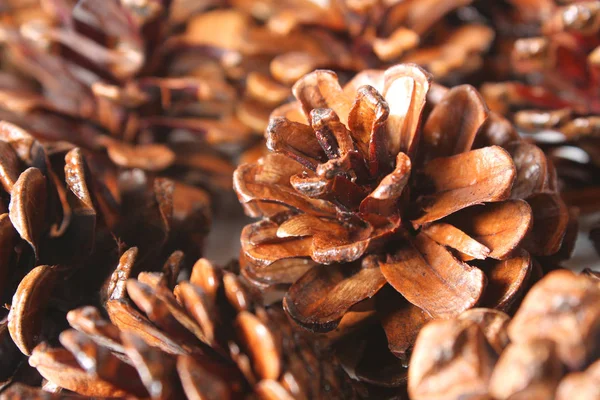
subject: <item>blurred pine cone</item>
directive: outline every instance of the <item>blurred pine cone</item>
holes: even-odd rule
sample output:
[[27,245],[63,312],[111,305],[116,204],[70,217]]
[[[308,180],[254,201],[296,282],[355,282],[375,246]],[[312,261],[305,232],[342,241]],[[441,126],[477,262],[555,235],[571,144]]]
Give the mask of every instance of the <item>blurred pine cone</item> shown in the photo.
[[106,153],[115,164],[127,168],[136,168],[174,178],[193,185],[217,190],[231,187],[230,177],[233,169],[225,154],[217,150],[218,146],[234,144],[240,146],[252,138],[251,131],[232,115],[236,91],[226,79],[220,67],[206,57],[207,49],[192,49],[181,44],[176,38],[190,17],[216,2],[157,1],[135,2],[115,0],[102,1],[42,0],[34,17],[23,18],[9,11],[0,20],[0,45],[2,61],[0,80],[0,118],[16,123],[32,132],[36,137],[56,141],[66,140],[83,148]]
[[539,148],[519,139],[509,122],[489,110],[476,90],[466,84],[449,89],[433,83],[429,74],[413,64],[402,64],[383,71],[362,71],[342,89],[332,71],[318,70],[300,79],[293,88],[297,101],[275,112],[267,131],[267,146],[274,152],[255,163],[239,166],[234,175],[234,187],[248,215],[264,219],[243,228],[241,273],[261,289],[288,287],[284,300],[285,309],[296,322],[308,329],[321,332],[334,330],[347,312],[378,293],[387,283],[398,292],[377,306],[391,352],[404,359],[420,327],[432,317],[449,318],[477,305],[507,310],[518,300],[534,274],[530,255],[547,256],[560,251],[570,215],[556,190],[554,171]]
[[[494,38],[493,30],[486,25],[487,21],[470,6],[471,0],[350,1],[346,0],[319,2],[308,0],[233,0],[233,10],[216,12],[224,21],[210,26],[223,26],[226,22],[224,14],[228,15],[227,19],[243,20],[247,39],[237,39],[236,54],[238,59],[245,59],[254,52],[265,55],[265,62],[252,64],[253,70],[247,73],[242,101],[238,107],[238,117],[261,133],[267,128],[270,114],[273,108],[289,99],[292,85],[304,75],[318,68],[333,69],[344,83],[358,72],[369,68],[384,68],[401,61],[417,63],[433,74],[437,81],[449,83],[463,81],[472,75],[478,75],[484,57]],[[267,153],[264,144],[258,143],[243,154],[242,162],[253,162]],[[213,18],[207,13],[203,19],[206,25]],[[250,21],[259,21],[254,26]]]
[[121,247],[135,245],[140,247],[140,263],[159,257],[175,245],[199,256],[207,229],[208,205],[206,197],[187,193],[174,201],[173,195],[178,189],[174,183],[165,179],[150,180],[140,171],[117,173],[114,169],[104,168],[99,174],[87,163],[84,151],[67,143],[40,143],[24,130],[6,122],[0,122],[0,159],[2,188],[0,192],[0,299],[10,311],[0,314],[1,356],[0,381],[2,386],[10,381],[22,368],[23,354],[29,355],[36,344],[43,340],[53,340],[66,326],[65,315],[71,308],[100,301],[98,295],[101,286],[118,260]]
[[[153,273],[141,272],[136,279],[130,279],[131,270],[137,267],[138,248],[131,248],[124,253],[105,290],[104,309],[111,321],[101,316],[102,311],[90,306],[71,311],[67,317],[72,328],[59,335],[62,346],[54,347],[44,342],[35,348],[29,361],[46,380],[45,389],[52,388],[62,396],[72,392],[91,397],[123,397],[173,399],[231,399],[236,398],[291,399],[353,398],[359,396],[347,376],[320,342],[310,339],[291,325],[280,307],[262,308],[260,298],[247,289],[243,281],[231,270],[216,268],[203,258],[195,263],[189,281],[176,282],[183,254],[177,251],[166,262],[162,272]],[[45,392],[20,385],[13,385],[4,392],[4,398],[26,398]]]
[[[326,30],[341,38],[352,56],[359,56],[367,68],[381,67],[402,61],[418,63],[432,73],[437,80],[454,79],[471,73],[482,65],[482,54],[486,52],[494,37],[493,30],[483,24],[483,19],[478,17],[473,9],[466,11],[472,0],[453,0],[449,1],[431,0],[352,1],[348,0],[321,2],[306,0],[286,0],[282,1],[266,0],[235,0],[234,6],[249,13],[262,22],[272,32],[282,35],[295,34],[299,32],[318,33]],[[361,63],[353,62],[346,54],[333,52],[328,55],[318,55],[307,53],[300,49],[291,53],[279,55],[269,65],[273,76],[282,82],[292,84],[303,75],[317,68],[328,68],[337,70],[334,66],[337,62],[342,69],[346,66],[360,67]]]
[[[139,4],[121,0],[112,0],[96,4],[91,0],[40,0],[6,8],[0,21],[0,47],[4,47],[0,87],[0,116],[47,138],[67,140],[83,147],[107,151],[113,162],[125,167],[136,167],[185,177],[188,181],[205,186],[228,187],[231,171],[215,151],[206,151],[206,145],[221,148],[225,145],[245,146],[257,140],[267,126],[271,111],[291,96],[290,86],[303,75],[317,68],[328,68],[349,76],[368,68],[378,68],[400,61],[418,62],[442,81],[456,81],[477,71],[495,34],[470,6],[471,0],[423,0],[374,2],[337,1],[320,4],[309,0],[200,1],[176,0],[168,2],[155,0]],[[263,147],[257,147],[245,157],[251,157]]]
[[551,272],[531,288],[513,319],[500,311],[482,308],[470,310],[454,319],[433,321],[426,325],[419,334],[411,360],[408,383],[410,398],[416,400],[480,398],[500,400],[509,399],[551,399],[564,400],[600,398],[600,280],[592,274],[578,276],[567,270]]
[[[509,117],[520,131],[529,134],[532,139],[545,150],[556,165],[562,189],[570,191],[564,195],[569,204],[577,205],[584,211],[598,210],[597,196],[600,192],[600,137],[600,0],[564,2],[551,0],[543,1],[509,0],[510,6],[502,7],[499,2],[485,3],[497,32],[499,51],[493,54],[500,64],[510,63],[510,70],[506,73],[508,81],[482,85],[482,93],[491,109]],[[490,77],[494,80],[503,79],[501,75]]]

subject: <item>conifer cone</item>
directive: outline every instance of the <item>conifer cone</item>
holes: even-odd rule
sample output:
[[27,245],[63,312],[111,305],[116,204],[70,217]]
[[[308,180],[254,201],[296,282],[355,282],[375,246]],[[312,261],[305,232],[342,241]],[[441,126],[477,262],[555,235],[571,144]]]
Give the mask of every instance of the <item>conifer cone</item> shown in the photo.
[[55,141],[67,141],[85,149],[108,155],[113,163],[124,168],[137,168],[217,192],[231,187],[230,178],[233,168],[227,156],[222,150],[223,146],[241,146],[252,137],[249,130],[232,114],[236,90],[227,80],[219,67],[201,60],[207,49],[194,49],[181,45],[177,39],[178,32],[186,26],[189,18],[215,2],[154,1],[134,2],[115,0],[101,1],[45,0],[39,2],[38,13],[23,19],[17,11],[5,13],[0,21],[0,45],[3,69],[0,81],[0,118],[18,124],[39,138]]
[[[31,1],[35,13],[23,13],[24,5],[8,7],[0,21],[0,46],[4,47],[3,74],[0,84],[0,116],[42,135],[74,142],[81,146],[105,151],[119,165],[182,175],[198,184],[221,187],[227,186],[231,171],[215,151],[206,152],[206,145],[219,148],[232,143],[242,147],[258,140],[267,126],[271,111],[291,96],[290,86],[300,77],[316,68],[328,68],[349,76],[368,68],[379,68],[400,61],[418,62],[441,80],[456,81],[477,71],[494,35],[483,19],[475,13],[465,12],[471,0],[360,2],[338,1],[319,4],[309,0],[261,1],[149,1],[137,4],[122,0],[111,0],[98,5],[89,0]],[[120,15],[108,23],[107,16]],[[191,166],[203,172],[189,172]]]
[[[565,196],[569,203],[580,207],[583,211],[599,209],[596,199],[600,190],[597,183],[600,179],[600,77],[600,0],[566,2],[556,1],[531,1],[511,0],[507,8],[495,3],[484,4],[491,9],[489,13],[500,43],[499,51],[491,55],[510,65],[507,81],[484,84],[481,90],[490,108],[510,118],[519,130],[530,135],[533,140],[545,150],[556,165],[562,189],[568,191]],[[503,77],[494,76],[491,80],[497,80]]]
[[593,273],[578,276],[568,270],[559,270],[549,274],[533,286],[513,318],[500,311],[484,308],[472,309],[453,319],[429,322],[419,333],[409,368],[408,388],[411,400],[480,398],[493,400],[516,399],[600,399],[600,279]]
[[420,327],[430,318],[450,318],[477,305],[509,310],[516,303],[534,275],[541,273],[533,267],[531,256],[550,256],[560,251],[569,220],[568,212],[556,189],[555,172],[539,148],[521,140],[507,121],[489,110],[474,87],[463,85],[449,89],[433,83],[429,74],[415,64],[401,64],[382,71],[364,71],[342,88],[332,71],[318,70],[298,80],[293,89],[298,101],[275,111],[267,131],[267,145],[273,152],[255,163],[239,166],[234,175],[234,187],[248,215],[263,219],[245,227],[241,235],[241,273],[262,290],[285,288],[284,308],[298,324],[317,333],[348,328],[342,317],[373,317],[365,304],[375,295],[376,317],[382,321],[390,351],[404,360]]
[[[248,40],[237,39],[236,58],[243,59],[254,53],[261,53],[265,62],[252,64],[253,70],[248,73],[237,115],[261,134],[267,128],[270,111],[291,97],[291,86],[304,75],[317,68],[332,69],[345,82],[359,71],[372,68],[384,68],[399,62],[415,62],[433,74],[441,82],[458,82],[479,73],[483,57],[493,41],[494,33],[482,16],[469,7],[471,0],[445,1],[434,0],[386,1],[340,1],[318,2],[307,0],[237,0],[232,2],[232,10],[214,12],[222,18],[211,24],[209,32],[232,21],[245,21],[240,31],[247,33]],[[242,162],[255,161],[267,152],[263,142],[243,153]],[[213,17],[207,13],[204,18],[206,27]],[[205,34],[216,43],[220,39]],[[266,42],[265,50],[260,46]]]
[[3,387],[24,369],[23,360],[41,340],[53,341],[66,326],[65,314],[71,309],[80,305],[97,302],[100,287],[118,261],[122,246],[137,245],[140,249],[140,264],[159,256],[174,244],[199,256],[207,228],[208,204],[205,197],[187,193],[174,201],[173,194],[177,189],[174,183],[165,179],[150,180],[141,171],[120,173],[105,167],[100,175],[86,161],[85,151],[67,143],[40,143],[27,132],[7,122],[0,122],[0,159],[2,188],[0,192],[0,255],[0,296],[9,311],[2,312],[0,325],[1,347],[0,382]]
[[[486,52],[494,37],[493,30],[472,12],[470,16],[464,10],[471,4],[472,0],[459,0],[443,1],[435,0],[383,1],[335,1],[318,3],[306,0],[291,0],[275,1],[254,0],[246,1],[233,1],[234,6],[249,13],[264,23],[269,30],[280,35],[294,34],[298,32],[317,32],[324,30],[343,38],[347,47],[360,56],[368,68],[380,67],[400,62],[413,62],[421,65],[432,73],[439,80],[452,79],[469,74],[482,65],[482,54]],[[330,68],[335,61],[299,50],[294,53],[278,55],[269,66],[275,79],[292,84],[303,75],[317,68]],[[346,65],[358,67],[361,63],[351,62]]]
[[[188,280],[176,283],[183,256],[181,252],[172,253],[161,272],[141,272],[136,279],[130,278],[133,269],[137,269],[138,248],[130,248],[123,255],[104,291],[104,311],[88,306],[71,311],[66,317],[73,329],[64,331],[60,336],[61,347],[42,343],[34,349],[29,361],[46,380],[44,388],[55,387],[58,396],[73,392],[82,396],[176,399],[232,399],[236,398],[293,399],[356,398],[358,394],[347,376],[320,342],[309,339],[288,321],[280,306],[263,308],[259,297],[248,289],[241,278],[232,270],[215,268],[205,258],[197,261]],[[4,392],[5,398],[24,398],[42,390],[14,384]],[[105,311],[109,319],[102,316]]]

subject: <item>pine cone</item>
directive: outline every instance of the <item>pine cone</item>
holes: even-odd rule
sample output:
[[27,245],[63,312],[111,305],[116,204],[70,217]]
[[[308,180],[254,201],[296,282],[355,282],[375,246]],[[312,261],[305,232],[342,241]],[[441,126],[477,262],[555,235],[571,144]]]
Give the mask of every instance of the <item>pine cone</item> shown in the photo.
[[477,305],[509,310],[519,298],[533,274],[531,255],[550,255],[559,252],[570,216],[556,191],[554,171],[539,148],[520,140],[508,122],[488,110],[477,91],[467,84],[449,89],[432,83],[430,75],[413,64],[402,64],[383,71],[367,71],[359,74],[342,89],[333,72],[318,70],[304,77],[293,86],[298,101],[275,112],[267,131],[267,146],[274,152],[255,163],[240,166],[234,174],[234,187],[248,215],[264,219],[245,227],[242,233],[242,274],[259,288],[288,287],[283,306],[293,319],[307,329],[322,332],[336,328],[348,310],[378,293],[387,283],[399,293],[379,309],[391,351],[403,359],[420,327],[432,317],[449,318]]
[[[268,62],[261,65],[257,62],[252,63],[253,70],[248,72],[243,94],[244,98],[238,108],[238,117],[261,133],[267,128],[270,112],[291,96],[290,87],[304,75],[318,68],[325,68],[336,71],[344,82],[360,70],[386,67],[398,62],[413,62],[422,66],[442,82],[457,82],[478,73],[484,55],[490,46],[495,34],[479,14],[467,10],[470,0],[442,1],[436,0],[382,1],[334,1],[318,3],[307,0],[235,0],[232,10],[214,12],[219,18],[216,22],[209,12],[202,17],[205,26],[211,26],[201,32],[212,32],[216,26],[233,25],[232,20],[239,21],[233,30],[245,32],[236,42],[236,58],[245,59],[257,52]],[[262,142],[244,153],[242,162],[254,162],[267,152]],[[213,41],[220,41],[213,35],[203,34]],[[258,26],[249,22],[259,20]],[[239,28],[239,22],[244,21],[243,28]]]
[[[481,55],[486,52],[494,37],[492,29],[484,25],[478,16],[464,12],[472,0],[458,0],[448,1],[430,0],[388,1],[384,2],[368,1],[339,1],[317,4],[313,1],[293,0],[275,1],[253,0],[247,1],[234,1],[235,7],[244,10],[265,23],[271,31],[283,35],[299,32],[317,32],[325,30],[344,38],[347,48],[360,55],[366,64],[372,68],[402,61],[418,63],[433,73],[437,80],[452,79],[467,75],[481,66]],[[273,76],[280,81],[291,84],[307,73],[318,68],[330,68],[336,70],[332,65],[331,55],[318,57],[301,51],[277,56],[270,65]],[[340,67],[360,65],[356,63],[339,61]],[[336,53],[333,59],[344,60],[345,53],[340,58]]]
[[106,153],[115,164],[125,168],[137,168],[217,191],[231,187],[230,177],[233,168],[226,154],[216,147],[224,145],[241,145],[253,138],[251,131],[232,115],[236,90],[225,78],[220,68],[202,60],[202,52],[192,61],[194,50],[180,44],[176,34],[194,13],[200,12],[212,2],[190,4],[179,1],[170,2],[154,1],[139,3],[116,0],[98,2],[87,0],[43,2],[41,15],[27,19],[11,18],[0,22],[0,46],[4,60],[4,72],[0,81],[0,118],[17,124],[29,130],[38,138],[55,141],[68,141],[86,149]]
[[596,399],[600,397],[600,281],[590,276],[578,276],[567,270],[551,272],[532,288],[512,320],[502,312],[490,309],[472,309],[454,319],[433,321],[426,325],[419,334],[411,360],[408,384],[410,399],[417,400],[478,398],[485,399]]
[[[10,312],[1,314],[0,329],[3,361],[0,370],[0,381],[3,385],[12,379],[23,359],[41,340],[52,340],[66,327],[65,315],[71,308],[96,301],[100,287],[118,260],[122,245],[136,245],[140,247],[141,261],[145,262],[161,255],[175,244],[199,255],[206,229],[208,204],[205,197],[186,192],[173,201],[173,193],[179,193],[174,183],[161,178],[150,183],[141,171],[111,175],[110,168],[98,175],[86,162],[84,151],[66,143],[42,144],[22,129],[5,122],[0,122],[0,158],[2,190],[0,197],[0,256],[0,293],[3,304],[9,305]],[[99,175],[105,183],[115,183],[110,189],[100,182]]]
[[[243,281],[231,271],[215,268],[206,259],[200,259],[193,268],[190,279],[175,284],[183,256],[181,252],[173,253],[159,273],[141,272],[137,279],[129,279],[132,269],[137,269],[137,248],[131,248],[124,253],[105,291],[106,297],[104,307],[110,321],[104,319],[98,309],[88,306],[69,312],[67,318],[74,329],[64,331],[60,336],[61,347],[52,347],[45,342],[35,348],[29,361],[52,386],[86,396],[101,397],[171,398],[175,399],[194,398],[224,399],[235,398],[289,399],[354,398],[357,394],[346,375],[319,342],[308,340],[304,333],[294,330],[280,307],[262,308],[258,297],[246,288]],[[33,390],[15,384],[4,393],[6,398],[32,395]]]
[[[509,61],[519,80],[487,84],[482,87],[482,93],[492,109],[510,117],[518,129],[528,133],[545,150],[556,165],[562,185],[573,192],[566,197],[569,202],[585,209],[597,209],[597,183],[600,179],[600,96],[600,1],[579,1],[572,4],[556,1],[537,2],[512,0],[509,10],[500,10],[490,3],[491,13],[501,42],[506,42],[511,55],[506,55],[500,48],[500,55],[494,55],[505,62]],[[589,186],[596,186],[593,193],[582,192],[577,190]],[[576,145],[579,150],[571,148]]]

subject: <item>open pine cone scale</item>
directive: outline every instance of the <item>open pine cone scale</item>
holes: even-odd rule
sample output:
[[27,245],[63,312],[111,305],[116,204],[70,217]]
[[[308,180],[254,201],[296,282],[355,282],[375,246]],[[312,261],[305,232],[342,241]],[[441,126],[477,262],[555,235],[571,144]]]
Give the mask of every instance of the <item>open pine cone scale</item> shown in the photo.
[[[0,194],[2,208],[0,216],[1,240],[0,296],[7,309],[1,314],[0,331],[3,359],[0,370],[0,386],[23,381],[21,374],[38,375],[27,368],[26,358],[41,341],[52,343],[67,326],[65,316],[73,307],[98,302],[98,291],[117,263],[123,246],[139,245],[138,265],[143,267],[164,253],[172,251],[173,239],[177,238],[177,245],[195,255],[201,250],[207,219],[207,198],[190,191],[186,200],[173,201],[173,195],[182,188],[167,179],[150,180],[142,171],[117,171],[112,166],[103,166],[102,174],[97,173],[94,157],[84,150],[67,143],[50,144],[36,140],[30,133],[7,122],[0,122],[0,150],[3,156],[0,165],[2,176]],[[182,263],[176,256],[171,263]],[[184,235],[191,230],[193,235]]]
[[503,399],[524,398],[547,399],[596,399],[600,394],[600,381],[598,355],[599,350],[600,308],[600,288],[593,273],[577,275],[567,270],[557,270],[548,274],[530,289],[513,318],[501,311],[485,308],[472,309],[455,318],[430,322],[422,329],[416,342],[409,369],[408,388],[411,399],[441,399],[478,398]]
[[[72,392],[85,396],[175,399],[187,398],[232,399],[240,398],[293,399],[358,396],[357,392],[339,366],[327,356],[330,352],[318,341],[307,338],[305,333],[297,331],[290,323],[280,307],[261,308],[260,297],[245,287],[244,280],[231,271],[213,267],[206,259],[199,260],[194,267],[189,281],[176,282],[183,255],[177,251],[167,260],[161,272],[141,272],[136,279],[131,279],[130,274],[137,260],[138,249],[132,247],[122,255],[119,265],[103,290],[107,297],[103,306],[110,320],[102,316],[102,311],[90,305],[73,310],[66,316],[72,328],[61,333],[59,348],[43,342],[34,349],[29,361],[47,381],[46,391],[51,384],[63,390],[61,394],[68,395]],[[9,396],[35,392],[33,388],[13,384],[3,394]]]
[[[570,215],[556,192],[555,172],[537,147],[520,140],[508,122],[488,109],[478,92],[468,84],[448,89],[431,82],[430,76],[416,65],[399,65],[384,71],[364,71],[342,88],[331,71],[315,71],[297,82],[293,90],[298,101],[274,111],[267,133],[267,143],[272,152],[255,163],[239,166],[234,176],[234,186],[248,215],[264,219],[245,227],[242,234],[242,273],[264,291],[271,287],[289,287],[284,299],[285,309],[300,325],[315,331],[334,330],[348,310],[389,284],[412,305],[424,311],[428,318],[448,318],[480,303],[506,310],[519,298],[531,274],[533,255],[552,255],[560,249]],[[410,311],[396,315],[411,327]],[[415,339],[389,332],[388,339],[400,336],[407,342]],[[391,348],[405,345],[390,343]]]

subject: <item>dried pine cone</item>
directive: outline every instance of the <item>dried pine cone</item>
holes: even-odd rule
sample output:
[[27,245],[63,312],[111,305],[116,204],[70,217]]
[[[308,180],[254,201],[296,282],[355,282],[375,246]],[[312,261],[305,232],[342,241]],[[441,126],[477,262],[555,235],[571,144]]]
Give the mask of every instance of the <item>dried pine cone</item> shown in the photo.
[[[177,33],[192,15],[212,5],[210,1],[195,5],[180,1],[168,2],[156,1],[136,2],[113,0],[98,2],[91,0],[42,1],[39,15],[24,19],[9,13],[0,22],[0,47],[4,63],[0,83],[0,118],[16,123],[31,131],[36,137],[55,141],[66,140],[86,149],[108,154],[113,163],[126,168],[137,168],[210,189],[230,188],[230,178],[233,168],[225,155],[219,152],[215,146],[246,143],[252,136],[250,130],[233,116],[233,106],[236,93],[218,66],[202,62],[202,55],[208,51],[196,51],[178,42]],[[190,54],[200,54],[190,61]]]
[[228,79],[239,83],[239,88],[242,95],[240,101],[235,104],[235,116],[255,133],[262,134],[267,126],[270,112],[277,106],[288,99],[291,95],[290,86],[302,75],[318,66],[330,68],[340,71],[356,71],[365,68],[367,64],[359,55],[355,55],[345,40],[326,30],[312,28],[300,29],[284,33],[278,32],[258,21],[245,8],[251,6],[250,2],[241,2],[233,7],[220,8],[203,13],[190,19],[185,32],[179,39],[182,45],[206,48],[209,53],[214,54],[219,67]]
[[[110,169],[98,175],[86,162],[85,152],[67,143],[42,144],[27,132],[6,122],[0,122],[0,164],[1,168],[0,215],[0,289],[1,301],[11,310],[0,315],[1,355],[0,381],[2,385],[11,381],[23,359],[41,340],[52,340],[66,327],[65,315],[71,308],[96,301],[100,287],[118,260],[122,245],[136,245],[140,247],[141,261],[146,262],[169,250],[174,243],[199,255],[206,229],[208,205],[204,196],[197,197],[187,192],[173,201],[173,194],[178,192],[175,184],[165,179],[148,180],[141,171],[127,172],[110,177]],[[100,182],[99,175],[106,182],[116,184],[110,189]]]
[[[124,253],[104,292],[106,296],[104,307],[110,321],[101,316],[101,311],[89,306],[71,311],[66,318],[74,329],[64,331],[60,336],[61,347],[53,347],[46,343],[36,346],[28,362],[48,381],[44,387],[64,390],[57,395],[67,395],[71,391],[84,396],[189,399],[205,398],[212,399],[246,398],[277,399],[355,398],[357,394],[346,375],[319,342],[309,340],[304,333],[294,330],[280,307],[262,308],[258,297],[247,289],[241,279],[233,272],[213,267],[207,260],[201,259],[195,264],[189,281],[176,282],[183,254],[177,251],[167,260],[162,271],[157,273],[140,272],[137,279],[129,279],[132,269],[137,269],[137,248],[131,248]],[[14,384],[4,392],[5,398],[21,398],[44,392]]]
[[567,270],[551,272],[530,290],[513,319],[498,310],[480,308],[467,311],[457,318],[430,322],[419,333],[411,360],[408,384],[410,398],[416,400],[480,398],[500,400],[509,399],[600,399],[600,280],[592,274],[579,276]]
[[568,4],[558,1],[542,1],[510,0],[511,7],[500,11],[497,4],[485,5],[493,9],[491,14],[501,42],[507,42],[510,53],[505,59],[510,61],[514,75],[508,78],[513,81],[486,84],[482,88],[482,92],[491,109],[510,117],[521,131],[531,134],[531,138],[546,150],[557,167],[562,187],[573,191],[593,185],[595,190],[578,191],[567,194],[567,201],[584,209],[597,209],[598,182],[600,178],[600,76],[600,0],[579,1]]
[[[266,24],[270,31],[283,35],[324,30],[335,33],[339,37],[343,37],[346,48],[352,49],[352,54],[358,54],[370,68],[400,62],[415,62],[425,67],[439,80],[467,75],[477,69],[482,64],[481,55],[486,52],[494,37],[492,29],[484,25],[471,9],[471,16],[466,11],[472,0],[459,0],[443,1],[437,0],[379,1],[337,1],[318,3],[307,0],[286,0],[280,1],[266,0],[234,0],[234,6],[249,13]],[[291,84],[305,74],[317,68],[332,68],[331,64],[338,62],[341,67],[361,65],[347,57],[345,53],[326,56],[307,53],[300,49],[293,52],[276,57],[269,67],[275,79]]]
[[267,144],[274,153],[263,157],[258,163],[239,166],[234,175],[234,187],[248,215],[264,219],[245,227],[242,233],[242,273],[259,288],[290,286],[284,298],[285,309],[297,323],[316,332],[335,329],[349,309],[378,293],[387,283],[402,295],[384,303],[379,311],[390,349],[404,359],[420,327],[432,317],[449,318],[477,305],[507,310],[518,300],[533,273],[531,255],[552,255],[560,250],[570,216],[556,191],[554,171],[539,148],[520,140],[506,120],[489,111],[477,91],[467,84],[448,89],[432,83],[430,75],[413,64],[402,64],[383,71],[366,70],[341,89],[334,73],[320,69],[300,79],[293,89],[298,102],[285,106],[283,118],[275,112],[267,131]]
[[[247,60],[251,56],[262,55],[263,62],[243,63],[252,67],[247,73],[242,101],[237,108],[237,117],[261,133],[267,128],[270,111],[291,96],[290,87],[302,76],[318,68],[331,69],[340,75],[343,81],[361,70],[385,67],[401,61],[417,63],[433,74],[439,82],[456,82],[477,72],[495,34],[478,13],[466,12],[471,0],[357,1],[338,0],[320,3],[308,0],[235,0],[231,10],[220,10],[200,16],[203,28],[189,40],[203,40],[218,47],[228,47],[224,43],[234,42],[235,56],[227,59]],[[231,26],[230,31],[245,32],[235,39],[217,37],[211,33],[224,26]],[[243,160],[254,161],[266,153],[262,143],[245,152]]]

